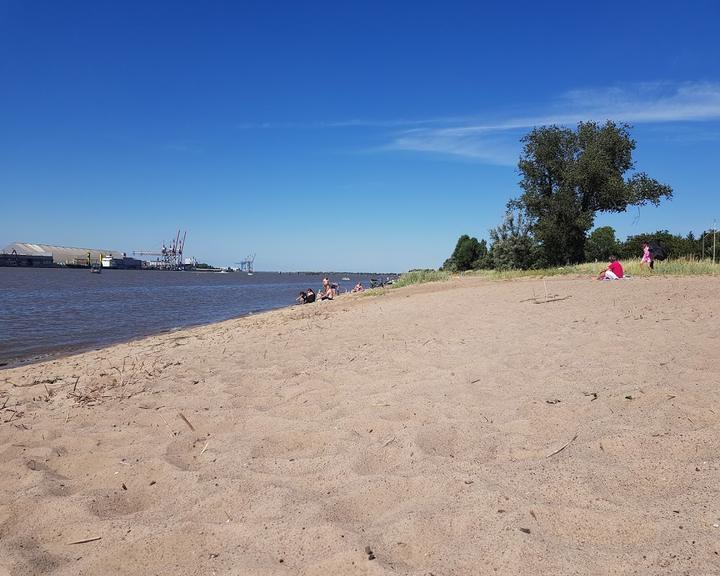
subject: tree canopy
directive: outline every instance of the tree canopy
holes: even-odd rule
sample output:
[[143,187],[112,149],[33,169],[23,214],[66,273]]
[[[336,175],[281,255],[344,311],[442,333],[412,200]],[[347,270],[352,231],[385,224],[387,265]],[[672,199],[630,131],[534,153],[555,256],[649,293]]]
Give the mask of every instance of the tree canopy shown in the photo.
[[455,249],[452,254],[445,262],[442,267],[445,270],[456,272],[460,272],[468,270],[487,267],[488,251],[486,240],[479,241],[475,238],[467,235],[462,235],[458,240]]
[[468,235],[459,238],[454,251],[442,266],[444,270],[457,271],[484,268],[513,269],[537,268],[606,259],[611,255],[635,259],[642,250],[642,243],[652,240],[661,242],[669,257],[708,257],[709,251],[708,232],[697,238],[691,233],[686,237],[676,236],[664,231],[628,237],[625,242],[617,241],[613,227],[599,227],[590,233],[597,213],[625,211],[629,206],[658,205],[664,199],[672,199],[673,189],[636,170],[632,156],[636,143],[630,136],[629,125],[609,121],[601,125],[594,122],[580,122],[576,130],[557,126],[536,127],[522,139],[523,151],[518,165],[521,176],[521,196],[508,202],[504,221],[490,232],[491,246]]
[[491,253],[491,265],[497,269],[524,269],[536,267],[540,264],[537,260],[538,246],[530,234],[529,226],[523,211],[511,206],[507,210],[503,222],[497,227],[489,231],[492,242]]
[[609,226],[597,228],[590,233],[585,244],[585,256],[587,261],[604,261],[609,259],[611,255],[618,255],[620,246],[616,239],[615,230]]
[[518,166],[522,176],[520,185],[524,193],[512,204],[527,215],[531,232],[539,243],[545,266],[580,262],[584,260],[586,236],[598,212],[622,212],[630,206],[640,206],[650,203],[658,206],[662,198],[672,198],[672,189],[641,172],[637,172],[625,179],[626,173],[634,168],[632,153],[637,143],[629,136],[629,126],[609,121],[603,125],[592,122],[579,123],[576,130],[555,126],[535,128],[522,139],[524,147]]

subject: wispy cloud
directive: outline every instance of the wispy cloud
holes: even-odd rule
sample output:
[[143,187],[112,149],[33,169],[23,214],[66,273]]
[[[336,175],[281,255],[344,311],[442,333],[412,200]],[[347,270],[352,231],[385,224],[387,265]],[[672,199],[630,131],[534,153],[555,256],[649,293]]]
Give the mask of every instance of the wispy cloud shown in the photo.
[[235,128],[239,130],[270,129],[301,129],[305,130],[335,128],[408,128],[418,126],[423,126],[443,124],[466,121],[468,118],[454,117],[440,117],[442,118],[418,119],[360,119],[362,118],[331,121],[295,122],[269,122],[255,123],[249,122],[236,124]]
[[[581,121],[603,121],[610,120],[638,125],[655,125],[666,130],[666,139],[677,137],[676,131],[667,132],[667,125],[673,123],[693,123],[720,120],[720,82],[688,82],[682,83],[654,82],[569,90],[554,99],[526,106],[527,114],[509,113],[505,110],[486,110],[483,116],[446,116],[426,118],[369,119],[357,118],[324,121],[244,123],[234,125],[237,130],[298,130],[353,129],[374,131],[373,138],[383,143],[370,149],[374,151],[404,151],[455,157],[495,165],[516,165],[520,145],[519,138],[533,127],[548,125],[574,126]],[[717,129],[707,130],[699,126],[694,129],[686,129],[682,134],[682,142],[716,139]]]
[[598,121],[612,120],[637,124],[663,124],[677,122],[720,120],[720,83],[647,83],[619,87],[573,90],[546,104],[538,114],[523,116],[511,116],[491,122],[453,121],[444,126],[416,127],[395,134],[384,149],[431,153],[463,157],[491,164],[512,165],[517,159],[518,134],[534,127],[545,125],[573,125],[581,121],[593,120]]

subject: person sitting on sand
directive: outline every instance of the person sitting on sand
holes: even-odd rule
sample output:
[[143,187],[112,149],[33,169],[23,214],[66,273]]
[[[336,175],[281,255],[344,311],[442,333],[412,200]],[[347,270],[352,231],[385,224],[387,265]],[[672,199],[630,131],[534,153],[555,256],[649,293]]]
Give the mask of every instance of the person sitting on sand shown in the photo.
[[358,282],[352,290],[353,293],[360,292],[361,292],[365,289],[364,288],[361,282]]
[[599,280],[609,279],[610,280],[622,279],[624,275],[623,267],[622,266],[615,256],[611,256],[609,265],[598,277]]
[[331,300],[335,297],[335,292],[330,283],[328,277],[324,277],[322,283],[322,288],[318,295],[321,300]]
[[303,304],[307,303],[307,293],[303,291],[301,291],[295,301],[299,303],[299,304]]
[[308,288],[306,292],[305,304],[306,303],[312,303],[316,301],[316,295],[312,288]]

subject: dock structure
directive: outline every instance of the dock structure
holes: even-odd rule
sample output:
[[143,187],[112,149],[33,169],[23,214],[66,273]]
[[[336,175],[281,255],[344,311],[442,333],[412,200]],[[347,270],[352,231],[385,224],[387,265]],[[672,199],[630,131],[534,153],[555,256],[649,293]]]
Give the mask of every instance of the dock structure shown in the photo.
[[249,273],[254,273],[254,262],[256,254],[252,254],[247,256],[244,260],[238,262],[240,271],[245,271]]
[[53,260],[52,255],[37,255],[19,254],[14,250],[9,253],[0,253],[0,267],[53,267]]
[[113,263],[112,267],[105,263],[105,267],[126,268],[140,268],[141,261],[131,258],[127,258],[125,254],[116,250],[59,246],[46,244],[16,242],[5,247],[0,255],[0,266],[47,267],[57,266],[70,267],[82,267],[103,266],[103,261]]
[[169,270],[180,270],[184,269],[183,251],[186,239],[187,231],[184,232],[181,239],[181,233],[179,229],[176,235],[169,245],[162,243],[162,247],[160,251],[144,250],[134,251],[132,255],[153,256],[157,257],[155,261],[151,261],[146,263],[148,267]]

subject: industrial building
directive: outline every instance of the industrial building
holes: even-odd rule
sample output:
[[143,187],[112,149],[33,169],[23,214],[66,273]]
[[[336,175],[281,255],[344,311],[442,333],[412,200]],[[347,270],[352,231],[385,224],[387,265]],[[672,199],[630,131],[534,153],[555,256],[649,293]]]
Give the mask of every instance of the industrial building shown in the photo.
[[113,250],[105,250],[89,248],[80,248],[18,242],[6,246],[0,255],[0,265],[13,266],[58,266],[79,267],[100,266],[108,268],[140,269],[143,261],[127,257],[124,253]]
[[18,254],[12,251],[9,253],[0,253],[0,267],[53,267],[53,260],[51,255],[36,255]]

